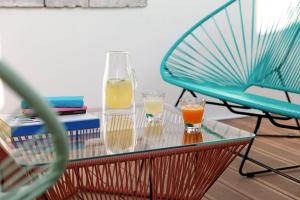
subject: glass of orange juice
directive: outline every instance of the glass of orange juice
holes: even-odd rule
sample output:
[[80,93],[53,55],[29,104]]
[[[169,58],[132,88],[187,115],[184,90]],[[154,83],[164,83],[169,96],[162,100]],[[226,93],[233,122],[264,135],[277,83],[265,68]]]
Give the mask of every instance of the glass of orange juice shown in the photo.
[[200,132],[201,128],[201,124],[203,119],[205,103],[205,101],[206,100],[195,97],[197,98],[183,99],[181,99],[180,102],[182,115],[183,117],[183,122],[184,120],[186,130],[189,132],[195,133],[196,132]]

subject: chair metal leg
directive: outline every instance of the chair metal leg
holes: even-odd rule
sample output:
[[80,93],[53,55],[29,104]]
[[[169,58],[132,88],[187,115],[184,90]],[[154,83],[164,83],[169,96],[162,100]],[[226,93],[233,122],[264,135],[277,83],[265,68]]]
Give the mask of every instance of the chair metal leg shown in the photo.
[[[287,99],[289,103],[291,103],[291,99],[287,91],[285,91],[285,94]],[[296,124],[300,132],[300,124],[298,120],[299,119],[295,119]]]
[[[266,170],[255,171],[251,172],[243,172],[241,166],[239,171],[242,176],[246,176],[250,178],[254,177],[256,175],[261,174],[268,173],[272,172],[282,176],[291,180],[295,182],[300,184],[300,180],[287,174],[283,172],[282,171],[282,170],[286,170],[298,168],[300,167],[300,165],[296,165],[292,166],[277,168],[273,168],[267,165],[249,157],[248,157],[245,159],[253,163],[266,169]],[[245,156],[243,155],[239,154],[242,156]]]
[[[276,122],[272,116],[268,113],[266,113],[266,115],[272,124],[279,127],[283,128],[287,128],[297,130],[300,132],[300,124],[298,120],[299,119],[294,119],[296,123],[296,126],[288,126],[282,125]],[[300,135],[290,134],[281,135],[267,134],[260,134],[256,136],[271,137],[277,137],[294,138],[300,138]],[[291,103],[291,99],[287,91],[285,91],[285,95],[287,99],[288,102]]]
[[[283,128],[294,130],[298,130],[300,133],[300,128],[297,123],[297,126],[295,126],[287,125],[276,122],[272,115],[267,112],[265,112],[266,117],[267,117],[272,124],[278,127]],[[279,135],[271,134],[260,134],[256,136],[273,137],[277,137],[294,138],[300,138],[300,135],[296,133],[295,134],[291,134],[292,133],[288,134],[283,134]],[[298,121],[296,118],[295,120],[298,122]]]
[[195,92],[188,90],[183,88],[183,89],[180,95],[175,104],[175,107],[177,107],[180,101],[180,100],[183,96],[186,91],[189,91],[193,97],[197,97],[197,94],[196,96]]
[[[239,156],[243,158],[242,159],[239,169],[239,172],[242,176],[253,177],[256,175],[261,174],[268,173],[272,172],[282,176],[291,180],[297,183],[300,183],[300,180],[280,171],[285,170],[291,169],[300,168],[300,165],[296,165],[285,167],[277,168],[273,168],[265,164],[254,159],[249,157],[248,155],[252,146],[254,139],[252,139],[247,148],[245,154],[239,154]],[[243,170],[246,160],[247,160],[253,163],[266,169],[266,170],[255,171],[251,172],[244,172]],[[254,134],[258,134],[257,133],[261,124],[261,122],[262,118],[260,117],[259,116],[255,127]]]
[[197,97],[197,96],[194,92],[189,90],[189,91],[192,95],[193,97]]
[[175,107],[177,107],[180,101],[180,100],[186,91],[186,89],[183,89],[180,95],[175,104]]
[[268,134],[260,134],[256,136],[263,137],[267,137],[282,138],[300,138],[300,135],[289,134],[283,135]]
[[[296,120],[295,118],[296,126],[289,126],[277,123],[272,116],[268,113],[266,113],[266,115],[272,124],[279,127],[284,128],[292,129],[297,130],[300,132],[300,124],[297,118]],[[256,136],[271,137],[278,137],[295,138],[300,138],[300,135],[290,134],[281,135],[267,134],[260,134]],[[285,93],[284,91],[285,95],[288,102],[290,103],[292,102],[289,94],[286,90]]]
[[[252,146],[254,139],[252,139],[248,145],[244,155],[240,154],[239,156],[241,156],[243,158],[240,165],[239,169],[239,173],[243,176],[245,176],[252,177],[247,175],[249,174],[244,172],[243,173],[244,164],[245,166],[245,161],[249,158],[248,155]],[[258,117],[257,120],[254,132],[255,135],[257,133],[260,127],[262,119],[262,117]]]

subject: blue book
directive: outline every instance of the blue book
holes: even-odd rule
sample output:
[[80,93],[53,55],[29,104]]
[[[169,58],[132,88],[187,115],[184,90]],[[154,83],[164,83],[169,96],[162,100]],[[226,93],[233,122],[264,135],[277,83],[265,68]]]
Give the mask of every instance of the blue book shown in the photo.
[[[40,134],[30,135],[25,136],[11,137],[11,141],[14,146],[14,148],[19,148],[28,149],[29,146],[31,150],[36,149],[37,151],[41,151],[46,149],[50,149],[51,150],[53,146],[52,140],[49,139],[49,137],[48,133],[44,134]],[[100,138],[100,128],[94,128],[90,129],[86,129],[71,131],[66,131],[66,135],[68,136],[69,144],[70,149],[80,149],[85,147],[85,142],[90,140],[94,140],[95,139]]]
[[[53,107],[59,108],[62,107],[66,108],[67,107],[83,107],[84,105],[83,96],[58,96],[56,97],[44,97],[45,100],[49,102],[49,104]],[[27,109],[32,107],[24,100],[23,101],[22,99],[21,104],[22,109]]]
[[[0,115],[0,131],[8,136],[14,137],[23,136],[46,133],[48,132],[42,120],[38,118],[32,118],[21,116],[4,115]],[[100,120],[98,116],[88,113],[84,114],[68,115],[58,116],[59,121],[63,124],[66,131],[71,131],[76,130],[87,129],[100,128]]]

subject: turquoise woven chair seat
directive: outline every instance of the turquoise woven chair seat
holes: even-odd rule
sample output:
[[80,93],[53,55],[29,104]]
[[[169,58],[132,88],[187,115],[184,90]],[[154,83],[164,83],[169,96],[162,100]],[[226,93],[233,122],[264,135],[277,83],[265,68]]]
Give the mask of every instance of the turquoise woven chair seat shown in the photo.
[[267,112],[270,112],[282,115],[300,119],[300,105],[279,100],[246,92],[236,88],[232,87],[221,86],[210,84],[211,85],[205,84],[200,84],[196,82],[190,80],[180,79],[176,79],[171,77],[167,78],[169,82],[180,87],[185,88],[192,91],[196,91],[202,94],[234,103],[243,105],[252,108]]

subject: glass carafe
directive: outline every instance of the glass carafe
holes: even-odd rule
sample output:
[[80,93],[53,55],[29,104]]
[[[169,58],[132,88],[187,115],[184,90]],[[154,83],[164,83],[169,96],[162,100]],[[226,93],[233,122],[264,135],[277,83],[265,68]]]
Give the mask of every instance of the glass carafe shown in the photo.
[[131,68],[128,53],[123,51],[111,51],[107,53],[103,84],[103,106],[102,125],[101,125],[104,137],[104,143],[108,153],[120,153],[133,151],[136,143],[135,113],[135,105],[134,94],[136,83],[134,70]]
[[106,65],[104,74],[103,85],[103,104],[102,109],[103,107],[105,113],[114,113],[121,114],[125,113],[134,112],[135,108],[134,94],[135,86],[135,81],[134,72],[130,65],[129,56],[128,52],[120,51],[108,51],[106,58]]

